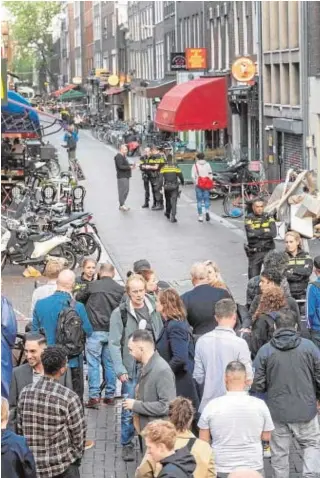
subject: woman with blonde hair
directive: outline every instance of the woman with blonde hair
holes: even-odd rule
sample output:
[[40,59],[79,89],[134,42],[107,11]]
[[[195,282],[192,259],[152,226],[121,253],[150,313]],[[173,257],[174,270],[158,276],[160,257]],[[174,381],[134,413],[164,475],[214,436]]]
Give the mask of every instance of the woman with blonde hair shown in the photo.
[[168,289],[160,292],[157,298],[156,306],[157,310],[161,315],[164,322],[164,326],[156,344],[156,348],[159,353],[169,364],[175,376],[177,394],[191,399],[196,410],[199,408],[199,399],[194,380],[192,376],[194,367],[194,360],[195,350],[194,343],[189,324],[186,319],[186,312],[182,300],[176,290],[172,289]]
[[[174,426],[177,434],[176,436],[174,448],[176,450],[186,447],[194,458],[196,463],[196,467],[193,473],[194,478],[216,478],[216,473],[214,459],[212,449],[209,443],[196,438],[190,429],[194,419],[194,410],[191,401],[182,397],[178,397],[169,404],[169,420]],[[161,465],[155,463],[149,455],[146,455],[136,472],[136,478],[150,478],[157,477],[161,470]]]
[[208,260],[204,262],[205,267],[206,265],[208,283],[213,287],[220,288],[228,290],[228,289],[225,283],[222,278],[220,269],[216,263],[210,260]]
[[306,298],[306,290],[308,285],[309,279],[313,269],[313,261],[309,254],[302,249],[302,242],[300,234],[294,231],[288,231],[285,236],[286,251],[289,256],[289,260],[285,274],[289,285],[292,297],[297,300]]

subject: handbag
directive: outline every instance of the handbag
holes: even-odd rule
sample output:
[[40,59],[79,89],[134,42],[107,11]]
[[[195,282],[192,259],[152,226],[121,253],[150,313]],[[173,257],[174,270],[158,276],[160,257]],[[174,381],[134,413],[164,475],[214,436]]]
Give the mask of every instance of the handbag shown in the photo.
[[214,185],[214,183],[212,179],[208,177],[200,177],[199,172],[199,170],[197,165],[195,162],[195,165],[198,177],[197,182],[197,187],[203,190],[209,190],[213,189]]

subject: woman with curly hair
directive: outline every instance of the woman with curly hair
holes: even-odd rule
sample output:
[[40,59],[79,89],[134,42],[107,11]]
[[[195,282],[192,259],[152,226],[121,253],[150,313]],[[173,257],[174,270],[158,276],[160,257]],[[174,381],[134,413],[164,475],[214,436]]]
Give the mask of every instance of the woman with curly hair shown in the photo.
[[287,300],[281,287],[275,284],[271,284],[262,276],[260,286],[262,292],[258,306],[258,307],[253,317],[251,335],[251,349],[252,357],[254,358],[260,348],[272,338],[274,330],[275,320],[277,316],[277,312],[282,311],[284,312],[289,310]]
[[172,289],[169,289],[159,292],[156,304],[157,311],[161,314],[164,322],[164,326],[156,344],[156,348],[159,353],[169,364],[175,376],[177,394],[191,399],[196,410],[198,410],[199,404],[199,398],[197,392],[195,383],[192,376],[194,367],[194,360],[195,350],[193,338],[189,325],[186,319],[186,312],[182,300],[176,290]]
[[[177,434],[174,449],[178,450],[182,448],[187,447],[196,462],[196,468],[193,474],[194,478],[216,478],[214,458],[210,444],[202,440],[196,438],[190,429],[194,418],[194,410],[191,401],[182,397],[178,397],[169,404],[169,420],[175,427]],[[135,478],[152,478],[158,476],[161,470],[161,465],[154,462],[150,456],[146,455],[137,469]]]

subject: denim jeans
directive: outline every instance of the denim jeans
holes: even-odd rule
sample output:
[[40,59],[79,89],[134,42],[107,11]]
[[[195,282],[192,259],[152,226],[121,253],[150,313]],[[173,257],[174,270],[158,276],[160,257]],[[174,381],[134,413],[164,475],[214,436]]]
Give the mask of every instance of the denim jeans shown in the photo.
[[100,367],[102,364],[104,377],[106,383],[105,394],[105,398],[113,398],[115,393],[116,385],[116,378],[109,350],[109,332],[101,331],[94,331],[91,336],[87,339],[86,346],[86,355],[88,367],[89,398],[100,398]]
[[271,450],[271,465],[274,478],[289,478],[290,474],[289,458],[289,454],[292,437],[295,437],[303,452],[303,464],[302,477],[315,478],[320,475],[318,475],[320,467],[320,429],[317,415],[310,422],[294,423],[285,424],[274,422],[275,429],[272,431],[270,444]]
[[[122,408],[121,417],[121,443],[123,447],[132,443],[134,437],[135,431],[133,423],[133,415],[132,411]],[[126,399],[127,398],[135,398],[135,390],[137,383],[137,379],[130,379],[122,384],[122,396],[127,395]]]
[[205,208],[206,212],[208,212],[210,208],[210,197],[209,190],[204,190],[197,187],[196,188],[196,194],[197,204],[198,214],[202,216],[203,203]]

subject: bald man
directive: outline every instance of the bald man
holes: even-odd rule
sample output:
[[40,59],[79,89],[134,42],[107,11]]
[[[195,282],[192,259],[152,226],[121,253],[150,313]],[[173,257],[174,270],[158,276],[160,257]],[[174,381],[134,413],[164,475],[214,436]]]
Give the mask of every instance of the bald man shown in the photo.
[[[42,329],[45,333],[48,345],[56,345],[56,331],[60,312],[64,309],[70,306],[72,299],[72,293],[75,283],[75,274],[69,270],[63,270],[59,275],[57,281],[57,288],[54,294],[46,298],[37,301],[33,314],[32,331],[38,332]],[[75,357],[69,358],[68,365],[71,369],[73,390],[78,394],[81,400],[83,400],[84,383],[83,380],[83,353]],[[87,315],[84,305],[78,302],[74,301],[74,308],[81,320],[83,329],[87,337],[91,336],[93,330]]]
[[104,403],[110,405],[114,404],[114,396],[116,388],[116,378],[109,350],[109,337],[110,317],[113,311],[120,305],[124,292],[124,287],[120,285],[114,280],[115,274],[115,269],[113,265],[109,263],[105,263],[101,265],[98,276],[100,280],[89,282],[86,288],[79,292],[76,299],[84,303],[91,323],[93,328],[93,334],[87,339],[86,348],[86,355],[88,367],[89,400],[85,406],[89,408],[98,408],[100,401],[100,370],[101,364],[104,374],[104,378],[106,385],[105,392]]

